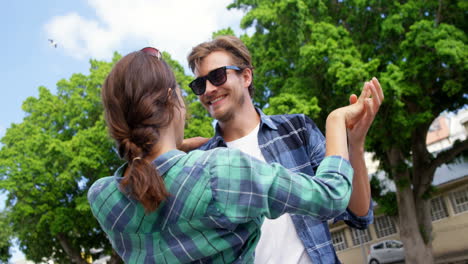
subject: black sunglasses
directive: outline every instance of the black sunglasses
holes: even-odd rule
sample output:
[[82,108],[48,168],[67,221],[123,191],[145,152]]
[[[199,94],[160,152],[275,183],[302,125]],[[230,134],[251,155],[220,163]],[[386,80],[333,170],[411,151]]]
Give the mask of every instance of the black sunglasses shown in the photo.
[[206,87],[206,80],[211,81],[209,82],[215,86],[219,86],[225,83],[227,79],[227,76],[226,69],[232,69],[238,71],[242,69],[236,66],[224,66],[219,68],[218,68],[211,71],[205,76],[199,77],[189,83],[189,86],[196,95],[201,95],[205,93]]

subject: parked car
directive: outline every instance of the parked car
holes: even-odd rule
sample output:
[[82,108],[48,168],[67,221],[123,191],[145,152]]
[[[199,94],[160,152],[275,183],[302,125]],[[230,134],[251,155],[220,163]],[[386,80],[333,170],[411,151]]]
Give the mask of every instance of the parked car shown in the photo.
[[401,241],[395,240],[386,240],[371,245],[368,256],[368,264],[379,264],[399,262],[404,261],[405,256],[403,244]]

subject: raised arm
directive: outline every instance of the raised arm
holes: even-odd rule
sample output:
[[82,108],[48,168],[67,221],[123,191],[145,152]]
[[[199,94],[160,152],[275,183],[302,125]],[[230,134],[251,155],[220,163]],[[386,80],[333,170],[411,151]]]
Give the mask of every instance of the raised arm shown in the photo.
[[213,167],[212,175],[222,175],[213,184],[214,195],[218,201],[218,205],[225,214],[233,221],[238,221],[242,222],[263,215],[271,218],[275,218],[285,213],[303,214],[310,215],[321,220],[326,220],[338,216],[347,208],[352,189],[352,169],[348,161],[348,146],[346,128],[356,125],[365,115],[371,105],[370,100],[372,93],[366,86],[355,104],[334,110],[327,119],[326,144],[326,156],[318,168],[314,178],[300,173],[296,174],[282,167],[278,164],[269,165],[248,156],[243,155],[239,152],[218,150],[216,155],[225,157],[223,164],[218,164]]
[[[364,157],[364,148],[366,135],[378,111],[380,106],[384,99],[384,94],[378,81],[375,77],[370,81],[365,83],[365,87],[371,91],[371,99],[369,101],[368,111],[365,112],[363,117],[354,125],[348,128],[349,154],[349,159],[354,170],[353,187],[353,191],[348,208],[357,216],[366,216],[370,207],[371,196],[369,179]],[[355,104],[358,100],[356,95],[351,95],[350,100],[350,104]]]
[[[366,82],[358,99],[355,99],[355,94],[352,100],[354,101],[351,105],[339,108],[331,112],[327,118],[326,127],[326,156],[331,155],[339,155],[349,159],[347,143],[348,138],[347,133],[349,133],[349,144],[358,148],[364,149],[364,144],[366,135],[369,128],[372,123],[374,118],[383,99],[383,94],[379,84],[376,78],[373,78],[371,82]],[[350,132],[346,132],[348,128]],[[346,143],[346,147],[342,146]]]
[[348,161],[338,156],[326,157],[319,166],[315,177],[300,173],[294,173],[277,163],[267,164],[243,153],[238,150],[219,148],[214,150],[213,155],[219,156],[211,167],[211,175],[219,175],[211,181],[213,194],[219,211],[224,214],[233,222],[242,223],[263,215],[269,218],[276,218],[285,213],[289,213],[310,215],[321,220],[331,219],[342,213],[348,205],[352,187],[352,168]]

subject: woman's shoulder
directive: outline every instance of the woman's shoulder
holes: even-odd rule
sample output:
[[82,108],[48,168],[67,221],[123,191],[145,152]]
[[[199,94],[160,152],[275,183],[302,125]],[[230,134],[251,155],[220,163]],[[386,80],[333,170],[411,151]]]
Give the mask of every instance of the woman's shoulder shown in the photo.
[[191,160],[194,163],[200,164],[204,166],[219,165],[228,165],[234,162],[245,159],[248,155],[239,150],[225,147],[218,147],[213,149],[207,150],[195,150],[190,152],[187,158],[187,162]]
[[88,191],[88,192],[87,196],[90,203],[94,202],[98,196],[100,196],[108,194],[114,192],[117,188],[118,190],[118,184],[117,180],[115,176],[107,176],[109,177],[104,177],[99,179],[92,184]]

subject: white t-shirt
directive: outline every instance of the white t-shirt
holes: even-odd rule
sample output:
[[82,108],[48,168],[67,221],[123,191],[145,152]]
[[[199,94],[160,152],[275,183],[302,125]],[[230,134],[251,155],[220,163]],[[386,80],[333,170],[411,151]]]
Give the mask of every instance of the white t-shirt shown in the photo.
[[[276,219],[271,219],[265,218],[261,228],[261,236],[255,251],[255,264],[278,264],[291,263],[310,264],[311,261],[302,243],[297,234],[290,215],[288,214],[284,214]],[[265,161],[265,160],[259,148],[258,139],[259,124],[246,136],[230,142],[226,142],[228,148],[238,149],[245,153],[250,155],[260,160]]]

